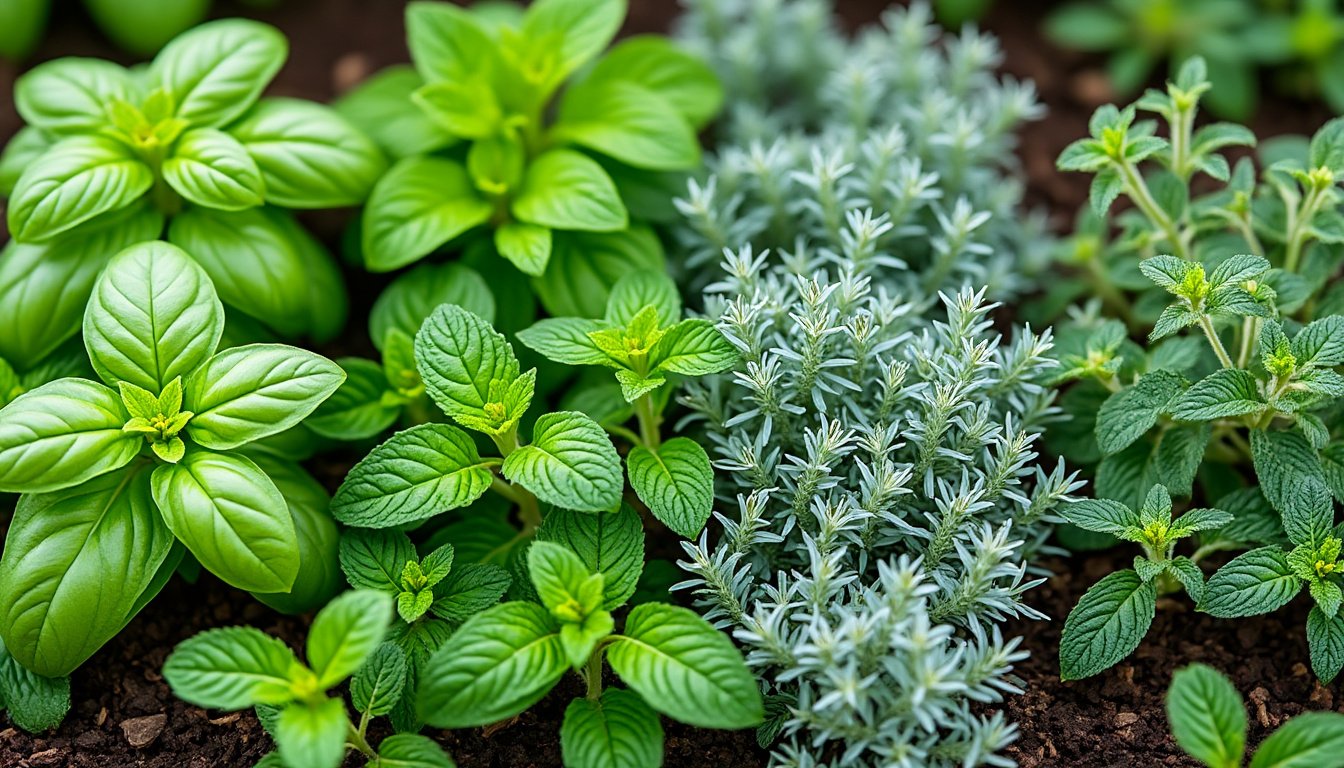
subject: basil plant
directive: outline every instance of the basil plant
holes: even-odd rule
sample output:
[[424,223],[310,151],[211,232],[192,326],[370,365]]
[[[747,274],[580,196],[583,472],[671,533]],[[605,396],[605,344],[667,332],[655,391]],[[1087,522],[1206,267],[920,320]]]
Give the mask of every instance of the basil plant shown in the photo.
[[156,242],[135,245],[114,256],[96,283],[84,317],[83,334],[90,363],[102,382],[76,377],[61,378],[23,393],[0,411],[0,492],[21,492],[0,559],[0,634],[9,653],[28,669],[45,676],[67,675],[112,637],[159,591],[187,551],[206,569],[237,588],[261,594],[290,593],[300,576],[302,546],[293,515],[276,481],[247,454],[248,445],[297,425],[345,379],[339,367],[321,356],[285,345],[263,344],[218,350],[225,314],[210,277],[199,263],[174,245]]
[[700,154],[696,132],[718,111],[723,93],[712,71],[702,62],[659,37],[633,37],[600,56],[620,28],[626,12],[626,0],[538,0],[524,11],[494,3],[467,10],[445,2],[413,2],[407,7],[406,26],[414,71],[399,69],[383,73],[346,98],[340,109],[399,159],[373,189],[363,217],[362,242],[365,264],[373,271],[391,271],[414,262],[450,242],[482,236],[497,253],[533,279],[538,294],[551,314],[565,314],[579,282],[596,290],[597,314],[614,274],[593,255],[613,248],[602,243],[631,229],[633,220],[671,214],[670,200],[682,187],[682,173],[698,167]]
[[172,41],[143,71],[99,60],[67,57],[38,65],[17,80],[14,106],[27,123],[0,156],[0,192],[8,197],[8,225],[13,241],[0,254],[0,328],[0,356],[25,371],[78,332],[81,312],[107,257],[135,243],[163,237],[188,252],[207,272],[225,304],[287,337],[331,338],[342,328],[346,313],[345,291],[335,262],[287,210],[360,205],[385,166],[382,153],[370,139],[330,108],[302,100],[258,97],[285,62],[288,42],[277,29],[247,20],[223,20],[199,26]]

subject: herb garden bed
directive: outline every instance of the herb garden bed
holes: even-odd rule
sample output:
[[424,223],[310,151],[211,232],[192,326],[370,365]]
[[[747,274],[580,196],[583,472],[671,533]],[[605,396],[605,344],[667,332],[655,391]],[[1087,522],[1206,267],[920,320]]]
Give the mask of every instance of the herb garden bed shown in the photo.
[[[1095,677],[1061,683],[1059,653],[1062,622],[1087,589],[1104,576],[1130,566],[1135,552],[1122,547],[1102,553],[1048,558],[1039,566],[1055,575],[1025,595],[1024,603],[1052,618],[1049,622],[1014,619],[1004,627],[1005,636],[1021,635],[1031,656],[1014,667],[1025,693],[976,709],[987,714],[1001,710],[1018,731],[1016,741],[1002,752],[1025,767],[1198,766],[1171,738],[1163,696],[1175,671],[1195,661],[1222,670],[1248,699],[1250,746],[1258,744],[1289,718],[1310,710],[1344,711],[1338,685],[1324,686],[1313,676],[1303,631],[1311,601],[1304,595],[1282,610],[1233,622],[1197,612],[1183,594],[1162,598],[1151,630],[1133,655]],[[274,748],[252,710],[228,714],[200,709],[175,698],[161,673],[165,659],[178,644],[205,629],[246,623],[301,649],[310,620],[276,613],[204,572],[196,586],[175,578],[147,608],[73,675],[74,706],[55,733],[31,735],[13,727],[0,729],[0,768],[139,766],[154,768],[251,766]],[[1048,211],[1051,229],[1065,233],[1088,198],[1088,176],[1057,171],[1056,160],[1067,145],[1086,134],[1093,109],[1116,99],[1097,72],[1100,58],[1060,50],[1041,37],[1039,19],[1059,3],[1040,0],[999,3],[982,25],[1000,39],[1006,56],[1001,71],[1036,83],[1048,117],[1028,124],[1019,133],[1019,158],[1027,177],[1026,203]],[[272,23],[290,38],[290,58],[268,93],[327,102],[384,66],[407,61],[401,3],[358,0],[295,0],[264,12],[222,1],[211,14],[220,17],[243,15]],[[518,768],[561,764],[560,723],[570,700],[583,694],[579,680],[568,674],[554,692],[518,717],[490,727],[430,732],[463,767]],[[763,766],[767,760],[753,730],[710,731],[663,719],[665,766]],[[329,358],[374,352],[362,322],[389,278],[344,264],[352,316],[347,334],[317,348]],[[126,61],[125,57],[94,36],[78,9],[68,8],[33,60],[76,54]],[[1310,134],[1331,116],[1322,104],[1270,100],[1249,124],[1261,139],[1284,133]],[[666,32],[679,9],[673,0],[632,0],[623,33]],[[340,253],[349,212],[304,212],[301,220],[335,253]],[[333,494],[361,454],[350,452],[323,456],[309,465],[315,476]],[[13,107],[14,66],[0,63],[0,144],[23,125]],[[873,22],[886,3],[881,0],[836,0],[840,15],[853,26]],[[664,560],[684,557],[677,536],[654,522],[646,546]],[[1011,303],[994,315],[1001,328],[1019,319]],[[375,725],[369,735],[378,740],[392,731]],[[353,751],[344,765],[365,764]]]

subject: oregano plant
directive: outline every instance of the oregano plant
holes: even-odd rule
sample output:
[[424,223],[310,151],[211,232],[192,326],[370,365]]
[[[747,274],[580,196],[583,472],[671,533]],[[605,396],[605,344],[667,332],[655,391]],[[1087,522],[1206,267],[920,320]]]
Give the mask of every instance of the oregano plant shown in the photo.
[[1135,558],[1133,568],[1112,572],[1088,589],[1065,621],[1060,643],[1060,674],[1066,680],[1090,677],[1120,662],[1136,649],[1151,625],[1159,597],[1183,590],[1197,603],[1204,597],[1206,583],[1197,562],[1208,550],[1197,550],[1192,556],[1174,555],[1178,542],[1198,532],[1220,528],[1232,520],[1232,515],[1217,509],[1192,509],[1173,519],[1172,498],[1165,487],[1155,484],[1137,511],[1115,501],[1100,499],[1079,500],[1062,507],[1062,517],[1081,528],[1139,544],[1144,554]]
[[345,376],[338,366],[317,354],[284,345],[264,344],[218,350],[225,314],[209,277],[197,261],[172,244],[153,242],[133,246],[113,257],[95,285],[84,318],[83,335],[89,361],[101,381],[64,377],[25,392],[0,410],[0,491],[21,493],[0,558],[0,632],[10,655],[33,672],[50,677],[66,675],[112,637],[160,590],[188,550],[199,564],[232,586],[256,593],[288,593],[301,572],[301,546],[292,511],[276,482],[247,452],[248,446],[294,426],[338,387]]
[[[422,735],[400,733],[385,737],[375,749],[367,739],[371,718],[387,713],[405,685],[405,669],[396,647],[383,643],[392,613],[392,599],[381,592],[363,589],[346,592],[333,600],[314,618],[306,643],[306,664],[282,641],[249,626],[209,630],[180,643],[164,664],[163,674],[177,697],[198,706],[234,711],[256,706],[264,726],[275,740],[276,750],[257,763],[264,768],[337,768],[350,750],[359,753],[371,767],[416,766],[420,768],[452,768],[453,762],[434,741]],[[330,692],[354,674],[349,695],[360,719],[352,721],[344,701]]]
[[0,155],[0,192],[8,197],[8,226],[13,239],[0,256],[0,325],[13,330],[0,338],[0,355],[21,368],[33,365],[79,330],[79,318],[94,281],[110,256],[133,244],[162,236],[192,254],[211,277],[224,303],[284,336],[333,337],[345,323],[346,303],[342,280],[334,261],[286,210],[360,205],[385,167],[382,151],[347,120],[328,107],[297,99],[260,97],[286,60],[288,43],[279,30],[254,21],[231,19],[204,24],[171,41],[141,73],[98,59],[64,58],[40,64],[17,79],[14,106],[27,123]]
[[[563,763],[570,768],[605,765],[651,768],[662,763],[663,734],[659,714],[696,726],[710,728],[742,728],[759,724],[765,714],[756,682],[730,640],[691,610],[660,603],[644,603],[630,610],[618,634],[612,612],[630,596],[623,585],[637,580],[643,558],[623,560],[618,570],[599,571],[576,552],[559,543],[542,540],[531,543],[526,558],[530,580],[539,602],[512,601],[487,609],[468,620],[430,660],[416,696],[421,715],[431,725],[452,729],[486,725],[516,716],[545,696],[569,669],[582,679],[586,692],[567,706],[561,728]],[[629,689],[604,686],[604,660]]]

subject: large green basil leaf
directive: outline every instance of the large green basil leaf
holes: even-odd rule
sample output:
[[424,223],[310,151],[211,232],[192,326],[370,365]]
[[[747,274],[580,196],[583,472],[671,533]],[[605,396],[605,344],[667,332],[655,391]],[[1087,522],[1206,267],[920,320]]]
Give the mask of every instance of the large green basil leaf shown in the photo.
[[146,193],[154,183],[153,172],[123,144],[103,135],[72,136],[56,144],[20,176],[8,204],[8,225],[13,238],[20,242],[41,242],[74,228],[101,214],[126,207]]
[[113,258],[95,285],[83,322],[85,342],[93,368],[109,384],[125,381],[157,394],[178,376],[186,376],[214,353],[223,330],[224,312],[207,273],[182,250],[164,242],[150,242],[130,247]]
[[299,572],[290,591],[286,593],[254,593],[254,597],[276,610],[291,614],[299,614],[322,607],[344,587],[338,560],[339,531],[329,512],[330,498],[323,486],[297,464],[258,454],[249,456],[271,479],[284,498],[294,523],[300,552]]
[[478,195],[463,166],[455,161],[433,157],[409,157],[395,163],[373,188],[363,214],[363,249],[366,266],[372,271],[390,271],[412,263],[469,230],[487,222],[494,211],[493,206]]
[[260,169],[239,141],[226,133],[213,129],[197,129],[186,132],[177,142],[173,154],[162,165],[163,179],[189,202],[215,209],[233,211],[249,208],[262,204],[266,189]]
[[424,80],[453,82],[472,78],[482,66],[494,59],[496,43],[471,12],[448,3],[436,2],[416,2],[408,5],[405,16],[408,48],[416,68]]
[[32,367],[78,333],[94,283],[111,256],[136,243],[156,239],[163,229],[163,215],[141,203],[109,215],[112,219],[102,226],[102,217],[75,231],[41,244],[9,243],[0,253],[0,327],[11,331],[0,334],[0,355],[21,369]]
[[576,316],[590,318],[603,318],[610,291],[620,278],[633,271],[642,270],[664,271],[665,267],[663,248],[656,235],[647,227],[635,226],[623,231],[610,233],[555,232],[553,250],[545,273],[532,281],[533,288],[549,314],[558,317]]
[[681,49],[665,37],[653,35],[642,35],[623,40],[599,61],[585,82],[606,81],[627,81],[642,86],[663,98],[694,126],[702,126],[709,122],[723,105],[724,92],[715,73],[703,60]]
[[149,80],[152,87],[161,87],[167,90],[176,104],[176,116],[196,126],[207,127],[223,126],[244,113],[254,104],[262,91],[283,65],[288,53],[288,42],[279,31],[267,24],[241,19],[227,19],[201,25],[179,36],[163,48],[149,67]]
[[385,162],[377,146],[338,113],[326,106],[302,100],[273,98],[262,100],[237,123],[230,127],[229,133],[241,143],[259,167],[265,182],[265,198],[270,203],[297,209],[353,206],[362,203],[385,168]]
[[535,46],[545,47],[547,56],[554,56],[557,60],[548,82],[558,83],[603,51],[619,31],[626,13],[626,2],[622,0],[538,0],[527,9],[522,26],[524,37]]
[[359,527],[385,528],[425,519],[449,510],[467,506],[484,494],[494,479],[489,464],[480,457],[473,441],[466,433],[450,424],[422,424],[398,433],[375,449],[351,470],[333,499],[332,514],[340,522]]
[[49,10],[47,0],[13,0],[0,6],[0,56],[11,61],[23,61],[42,40]]
[[562,99],[558,121],[552,130],[557,140],[570,142],[614,158],[633,167],[648,170],[682,170],[696,167],[700,158],[700,147],[693,128],[669,102],[651,90],[627,81],[594,80],[568,90]]
[[623,486],[620,458],[605,431],[587,416],[577,412],[559,412],[542,415],[535,423],[532,442],[512,452],[505,460],[502,470],[508,479],[525,487],[543,501],[563,508],[587,512],[612,511],[619,505]]
[[291,213],[275,208],[266,208],[268,218],[291,246],[303,265],[307,302],[306,325],[302,333],[318,344],[334,340],[344,329],[349,309],[347,292],[339,266],[331,254]]
[[150,466],[139,464],[56,493],[22,496],[9,529],[0,565],[0,631],[11,654],[26,667],[47,677],[69,674],[125,626],[144,601],[141,595],[150,588],[173,543],[172,535],[155,509],[150,488]]
[[170,529],[208,570],[235,587],[252,592],[289,592],[299,572],[299,547],[292,517],[276,485],[254,462],[242,456],[191,449],[178,464],[158,466],[153,475],[153,497]]
[[346,376],[340,367],[320,355],[293,347],[276,344],[255,344],[221,351],[194,371],[186,380],[184,408],[194,414],[186,428],[193,441],[209,448],[226,450],[279,433],[298,424],[339,387]]
[[397,65],[385,69],[374,75],[341,98],[333,105],[338,112],[376,142],[387,155],[395,159],[432,152],[452,144],[456,140],[440,128],[411,101],[412,94],[424,85],[424,80],[411,66]]
[[442,304],[455,304],[473,312],[488,323],[493,323],[496,309],[495,299],[488,284],[478,272],[468,267],[453,263],[438,264],[422,264],[395,279],[379,296],[372,308],[369,323],[370,334],[375,347],[384,351],[388,333],[395,329],[413,339],[429,316]]
[[532,160],[511,203],[511,211],[516,218],[525,222],[555,229],[609,232],[625,229],[628,225],[628,216],[614,183],[598,163],[579,152],[565,149],[551,149]]
[[461,728],[485,725],[516,715],[541,699],[554,685],[569,667],[561,644],[558,625],[545,608],[534,603],[514,602],[490,608],[467,621],[429,661],[422,673],[417,699],[419,713],[426,722],[440,728]]
[[0,196],[7,197],[11,195],[16,184],[23,171],[38,160],[50,147],[57,140],[55,136],[47,133],[33,126],[25,126],[18,131],[0,151]]
[[627,617],[624,632],[608,649],[608,658],[614,671],[653,708],[681,722],[708,728],[743,728],[760,724],[763,718],[763,705],[755,679],[730,639],[689,609],[664,604],[650,603],[636,606]]
[[123,0],[84,0],[83,4],[87,9],[95,24],[119,49],[138,58],[149,58],[179,34],[202,22],[208,14],[212,0],[153,0],[128,3]]
[[217,211],[203,208],[192,208],[175,217],[169,227],[169,240],[191,253],[210,277],[224,303],[262,321],[284,336],[294,337],[304,334],[311,324],[312,299],[309,293],[309,263],[283,222],[285,213],[269,208],[257,208],[234,212]]
[[123,466],[132,460],[143,445],[141,437],[121,430],[129,418],[118,393],[100,384],[79,378],[64,378],[23,393],[0,412],[0,492],[42,493],[70,487]]
[[660,768],[663,760],[663,730],[657,714],[634,692],[611,688],[602,692],[598,701],[577,697],[566,709],[561,730],[561,742],[564,765],[600,768]]
[[109,125],[105,107],[114,100],[131,101],[137,97],[137,89],[129,72],[124,68],[111,62],[92,58],[65,57],[37,65],[16,80],[14,87],[15,108],[29,126],[57,135],[71,135],[92,132]]

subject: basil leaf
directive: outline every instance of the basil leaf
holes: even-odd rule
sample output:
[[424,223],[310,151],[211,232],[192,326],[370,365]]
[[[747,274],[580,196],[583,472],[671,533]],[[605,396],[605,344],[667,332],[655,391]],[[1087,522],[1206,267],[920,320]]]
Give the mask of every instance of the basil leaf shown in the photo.
[[149,66],[148,76],[152,88],[162,87],[171,95],[176,106],[175,116],[199,127],[218,127],[227,124],[247,111],[257,100],[260,94],[283,65],[288,54],[288,44],[283,34],[271,26],[258,22],[240,19],[228,19],[203,24],[180,35],[166,45]]
[[512,199],[511,210],[515,218],[528,223],[557,229],[592,231],[618,231],[626,228],[629,222],[628,215],[614,183],[598,163],[576,151],[563,149],[552,149],[533,159],[528,166],[519,189]]
[[419,712],[427,723],[442,728],[461,728],[485,725],[516,715],[537,702],[551,689],[569,667],[562,649],[556,622],[543,607],[534,603],[514,602],[490,608],[467,621],[429,661],[423,672],[417,697]]
[[56,142],[56,137],[43,131],[32,125],[22,127],[0,150],[0,196],[9,197],[23,171],[38,160]]
[[280,713],[276,724],[275,739],[278,752],[286,765],[308,768],[337,768],[342,763],[346,750],[346,737],[349,726],[344,704],[340,699],[328,698],[315,703],[297,702],[289,704]]
[[174,539],[152,504],[148,466],[140,464],[55,493],[22,495],[10,524],[4,555],[0,562],[0,631],[11,654],[28,669],[49,677],[68,675],[124,627],[144,603],[160,565],[168,556]]
[[730,639],[692,611],[671,605],[651,603],[634,607],[626,620],[624,633],[609,647],[608,658],[614,671],[654,709],[681,722],[701,727],[718,728],[743,728],[760,724],[764,718],[763,705],[755,679]]
[[613,158],[638,169],[671,171],[695,168],[700,163],[700,148],[693,128],[669,102],[653,91],[630,82],[601,80],[591,80],[568,89],[561,99],[558,121],[552,131],[558,142],[572,143]]
[[264,181],[265,197],[269,203],[297,209],[346,207],[362,203],[386,167],[381,152],[375,144],[338,113],[327,106],[303,100],[273,98],[262,100],[229,129],[229,133],[236,139],[255,162]]
[[444,424],[423,424],[397,434],[376,448],[350,471],[333,499],[332,514],[338,520],[349,525],[378,528],[390,527],[428,518],[448,510],[467,506],[484,494],[494,480],[489,464],[481,459],[471,438],[458,428]]
[[[395,65],[382,70],[333,103],[336,111],[374,141],[389,156],[396,159],[430,153],[452,144],[456,140],[429,119],[411,100],[411,95],[425,83],[411,66]],[[442,4],[424,4],[436,8]]]
[[257,206],[264,201],[265,185],[257,164],[238,141],[228,134],[212,129],[196,129],[186,133],[177,141],[173,155],[163,162],[162,169],[164,180],[185,199],[199,205],[220,210],[235,211]]
[[0,706],[7,711],[11,720],[22,729],[31,733],[38,733],[58,727],[70,709],[70,681],[68,677],[43,677],[28,670],[10,656],[4,645],[0,642]]
[[375,715],[387,715],[400,699],[406,683],[407,663],[404,652],[394,643],[385,641],[371,654],[352,679],[350,687],[351,702],[359,712]]
[[564,764],[578,766],[620,766],[624,768],[659,768],[663,759],[663,730],[657,715],[636,693],[618,689],[606,689],[597,702],[582,697],[574,699],[566,709],[561,729],[561,745]]
[[644,564],[644,530],[639,514],[627,504],[622,504],[617,511],[595,515],[558,508],[547,511],[537,535],[538,540],[559,543],[578,555],[589,572],[603,574],[603,609],[611,611],[626,603],[635,592]]
[[1246,714],[1241,697],[1227,678],[1206,665],[1194,664],[1175,672],[1166,699],[1166,707],[1173,737],[1186,753],[1211,766],[1240,766],[1244,755],[1247,725]]
[[393,330],[400,331],[413,340],[427,318],[442,304],[454,304],[470,311],[489,323],[493,322],[496,309],[494,297],[485,279],[476,270],[454,263],[422,264],[395,279],[379,296],[372,308],[369,321],[370,334],[375,346],[385,353],[388,334]]
[[370,763],[370,768],[454,768],[455,764],[439,745],[428,737],[413,733],[399,733],[386,737],[379,745],[377,758]]
[[191,449],[178,464],[159,466],[153,473],[153,497],[168,526],[205,568],[231,585],[250,592],[280,592],[290,590],[298,574],[298,542],[292,518],[276,486],[256,464],[243,456]]
[[720,372],[732,366],[737,360],[737,352],[710,321],[694,318],[678,322],[659,339],[650,352],[650,362],[656,370],[696,376]]
[[623,0],[538,0],[529,7],[525,14],[522,29],[524,37],[533,44],[553,46],[558,60],[550,80],[558,83],[603,51],[615,36],[627,12]]
[[666,266],[661,243],[651,230],[643,226],[634,226],[629,229],[612,233],[555,232],[552,253],[544,274],[532,281],[533,289],[549,314],[556,317],[574,316],[592,318],[603,318],[611,289],[618,280],[629,272],[644,269],[662,271]]
[[405,19],[408,47],[416,69],[426,81],[458,81],[474,77],[482,63],[493,61],[495,44],[472,12],[448,3],[434,2],[415,2],[407,5]]
[[454,136],[473,139],[486,139],[497,134],[501,130],[504,117],[503,109],[489,83],[475,78],[453,81],[435,81],[421,87],[412,94],[412,101],[427,115],[446,131]]
[[8,203],[8,227],[15,240],[21,242],[40,242],[67,231],[104,213],[126,207],[149,191],[154,180],[152,171],[123,144],[105,136],[89,135],[66,138],[55,145],[19,177]]
[[124,68],[111,62],[90,58],[66,57],[38,64],[14,82],[14,107],[29,126],[58,136],[79,134],[96,131],[109,125],[105,107],[114,100],[131,101],[137,98],[137,88],[129,72]]
[[213,356],[186,379],[185,409],[195,414],[187,425],[187,431],[193,440],[206,447],[221,450],[229,449],[282,432],[299,423],[338,388],[344,379],[344,373],[336,364],[319,355],[293,347],[276,344],[256,344],[224,350]]
[[652,450],[642,446],[633,447],[627,458],[627,467],[631,486],[655,517],[681,536],[692,539],[700,533],[712,512],[714,479],[709,457],[701,446],[689,438],[675,437]]
[[0,492],[42,493],[71,487],[124,466],[136,456],[143,444],[141,438],[122,430],[129,417],[117,393],[97,383],[77,378],[64,378],[23,393],[0,412]]
[[485,421],[492,420],[484,408],[491,401],[492,390],[500,390],[519,378],[519,365],[509,342],[484,320],[466,309],[453,305],[442,305],[422,325],[415,338],[415,358],[427,392],[445,413],[460,421],[464,417]]
[[1109,668],[1130,655],[1146,635],[1155,614],[1156,594],[1155,582],[1143,582],[1134,570],[1124,569],[1107,575],[1086,591],[1066,620],[1060,642],[1060,667],[1062,680],[1074,680],[1089,677]]
[[334,599],[317,614],[310,629],[306,645],[307,660],[318,677],[319,685],[326,688],[336,685],[357,671],[382,642],[392,619],[392,601],[388,595],[374,590],[356,589],[342,594]]
[[701,59],[681,49],[664,37],[653,35],[642,35],[625,39],[609,51],[595,66],[585,82],[602,81],[626,81],[641,86],[663,98],[680,113],[683,118],[694,126],[704,126],[717,114],[723,103],[724,92],[714,71]]
[[494,239],[496,250],[513,264],[522,272],[529,275],[544,275],[551,254],[553,245],[553,234],[551,228],[518,221],[509,221],[495,229]]
[[158,394],[173,379],[187,376],[214,353],[223,330],[223,309],[205,272],[182,249],[158,241],[133,246],[113,258],[95,286],[84,319],[84,336],[92,366],[110,384],[124,381]]
[[330,497],[324,487],[297,464],[265,455],[249,456],[275,484],[284,499],[293,521],[299,546],[299,572],[288,593],[254,593],[254,597],[277,611],[294,615],[317,609],[329,602],[344,586],[338,559],[339,531],[329,512]]
[[386,431],[397,421],[402,409],[396,405],[387,405],[383,399],[388,391],[388,382],[382,367],[375,363],[359,358],[342,358],[335,361],[345,373],[345,380],[331,396],[322,402],[304,422],[305,426],[322,437],[342,441],[356,441],[374,437]]
[[363,248],[365,263],[369,270],[379,272],[391,271],[414,262],[467,231],[488,222],[494,208],[478,195],[462,165],[452,160],[429,157],[408,157],[393,164],[372,189],[363,214]]
[[1294,574],[1283,551],[1274,545],[1251,550],[1240,555],[1229,562],[1212,575],[1206,584],[1204,598],[1199,607],[1204,611],[1220,618],[1232,618],[1267,613],[1285,605],[1300,591],[1301,582]]
[[180,643],[164,662],[163,675],[177,697],[197,706],[229,710],[238,710],[258,704],[284,704],[294,699],[290,681],[291,668],[300,662],[284,642],[251,627],[230,627],[202,632]]
[[558,412],[540,416],[533,428],[533,442],[514,451],[505,459],[502,470],[506,478],[527,488],[541,500],[568,509],[589,512],[613,511],[620,502],[623,487],[620,459],[606,432],[587,416],[577,412]]

